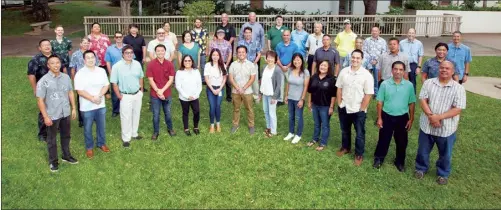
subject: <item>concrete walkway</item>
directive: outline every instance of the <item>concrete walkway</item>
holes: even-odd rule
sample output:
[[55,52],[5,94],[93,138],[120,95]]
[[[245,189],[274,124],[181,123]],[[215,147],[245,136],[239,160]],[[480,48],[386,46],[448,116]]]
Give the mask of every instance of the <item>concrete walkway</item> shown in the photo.
[[501,89],[500,89],[494,86],[501,84],[501,78],[483,77],[468,77],[468,81],[465,83],[463,85],[467,91],[485,96],[486,96],[497,99],[501,99]]

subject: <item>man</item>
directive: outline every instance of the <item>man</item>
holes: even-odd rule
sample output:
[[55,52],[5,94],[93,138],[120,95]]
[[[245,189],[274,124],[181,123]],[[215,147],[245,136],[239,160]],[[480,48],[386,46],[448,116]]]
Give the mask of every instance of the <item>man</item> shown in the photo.
[[[28,63],[27,76],[33,91],[33,95],[36,96],[37,83],[45,74],[49,72],[49,68],[47,64],[47,61],[50,56],[55,54],[52,53],[50,40],[46,39],[39,40],[39,51],[41,52],[34,56]],[[44,119],[41,112],[39,112],[38,117],[38,139],[41,141],[46,142],[47,136],[47,127],[44,122]],[[60,72],[65,72],[64,66],[62,64],[60,67]]]
[[369,37],[364,41],[363,48],[363,52],[366,52],[368,58],[373,68],[368,70],[372,71],[374,82],[374,89],[375,95],[377,95],[378,89],[378,74],[376,66],[379,58],[383,53],[387,52],[387,44],[385,40],[383,38],[379,37],[380,31],[378,27],[374,26],[371,30],[371,37]]
[[309,35],[303,28],[303,22],[301,21],[297,21],[296,24],[296,30],[292,31],[291,36],[291,41],[295,43],[298,47],[298,52],[299,52],[303,55],[303,59],[306,60],[307,59],[306,55],[307,53],[306,49],[306,45]]
[[[217,26],[216,31],[214,35],[214,39],[216,39],[217,31],[222,30],[224,31],[225,35],[224,39],[230,42],[232,50],[233,51],[236,38],[236,31],[233,25],[229,23],[228,22],[228,17],[227,13],[222,13],[221,16],[221,24]],[[226,100],[231,103],[231,85],[228,80],[226,83]],[[233,52],[232,52],[228,67],[230,66],[233,61]]]
[[[439,67],[441,63],[445,61],[449,61],[452,62],[454,67],[456,65],[454,61],[448,58],[447,59],[448,49],[449,49],[447,44],[440,42],[442,43],[438,43],[435,47],[435,50],[436,56],[428,59],[423,65],[422,74],[422,82],[426,81],[428,79],[434,78],[438,77],[440,72]],[[459,77],[460,73],[457,68],[454,68],[455,72],[453,78],[455,81],[459,81]]]
[[171,62],[164,59],[164,56],[166,49],[164,45],[159,45],[155,47],[155,51],[157,58],[149,63],[147,69],[146,75],[148,78],[152,91],[150,92],[150,96],[152,104],[153,116],[153,127],[154,131],[151,140],[158,140],[159,131],[160,107],[162,107],[164,112],[165,122],[167,126],[168,132],[171,137],[176,135],[173,129],[171,114],[172,97],[171,94],[171,87],[174,81],[175,71],[174,66]]
[[[364,39],[361,37],[357,37],[355,41],[355,49],[362,50]],[[345,58],[343,63],[342,67],[345,68],[351,65],[351,52],[349,52]],[[366,69],[370,69],[372,65],[371,65],[366,57],[365,56],[362,60],[361,65]]]
[[327,60],[329,61],[329,66],[331,67],[331,71],[333,71],[335,76],[337,77],[339,73],[340,59],[339,52],[335,49],[331,47],[331,43],[330,36],[326,34],[326,35],[323,36],[322,41],[323,46],[322,47],[317,49],[314,55],[312,66],[312,74],[315,74],[317,68],[317,64],[320,64],[322,61]]
[[[261,52],[260,43],[257,41],[252,39],[252,28],[247,26],[244,30],[244,40],[240,40],[238,43],[238,46],[245,46],[247,50],[246,57],[247,55],[247,60],[251,61],[253,64],[256,72],[259,72],[259,63],[261,56]],[[258,79],[255,79],[252,84],[252,90],[254,99],[257,103],[259,100],[259,86]]]
[[[277,64],[281,69],[284,73],[288,71],[291,65],[292,61],[292,57],[294,53],[298,51],[298,47],[295,43],[291,42],[291,33],[289,29],[286,29],[283,33],[283,41],[281,42],[276,46],[276,50],[278,59]],[[281,86],[280,97],[279,97],[277,105],[279,106],[284,105],[283,100],[284,94],[285,80],[285,76],[281,78]]]
[[355,40],[357,36],[352,30],[351,28],[351,24],[349,19],[345,19],[347,20],[344,20],[344,29],[342,32],[338,33],[334,41],[336,45],[336,49],[339,51],[340,55],[340,62],[343,63],[347,54],[355,49]]
[[240,31],[239,40],[243,40],[244,38],[244,29],[248,27],[252,28],[252,41],[259,43],[259,47],[262,51],[263,50],[265,41],[265,35],[263,27],[261,24],[256,22],[256,15],[254,12],[250,12],[248,16],[249,21],[243,24]]
[[[55,28],[56,39],[49,41],[51,42],[52,50],[61,60],[62,64],[65,68],[67,70],[69,70],[70,56],[72,52],[72,41],[66,37],[62,36],[64,35],[64,29],[61,25],[57,25]],[[66,72],[64,73],[68,73],[70,72]]]
[[199,69],[201,74],[202,82],[205,83],[204,80],[203,74],[206,62],[206,56],[211,52],[208,52],[208,33],[206,29],[202,28],[202,22],[200,18],[196,18],[195,21],[195,28],[191,30],[192,40],[193,38],[194,42],[198,44],[201,50],[200,59],[200,65]]
[[447,53],[447,58],[453,60],[455,63],[455,69],[460,72],[459,77],[459,83],[461,84],[466,83],[469,75],[470,69],[470,64],[472,60],[471,52],[469,47],[461,43],[462,37],[462,33],[459,31],[455,31],[453,34],[453,38],[452,43],[449,43],[448,46],[450,52]]
[[[66,74],[62,74],[60,71],[62,65],[60,59],[55,55],[50,55],[47,59],[47,66],[50,71],[42,77],[39,80],[36,87],[36,95],[39,109],[42,114],[44,123],[47,127],[47,143],[49,167],[52,172],[57,172],[58,168],[57,135],[58,131],[60,133],[61,145],[63,153],[62,160],[69,163],[74,164],[79,163],[76,159],[72,157],[69,146],[71,136],[70,115],[71,113],[71,119],[76,119],[76,109],[74,101],[74,96],[70,77]],[[46,42],[50,45],[47,39]]]
[[308,69],[311,76],[312,74],[312,69],[313,65],[314,57],[316,50],[320,48],[322,45],[323,40],[322,40],[324,35],[322,32],[322,24],[319,22],[315,22],[314,25],[314,33],[309,35],[307,40],[306,47],[308,50],[308,59],[307,57]]
[[418,40],[415,38],[416,34],[416,32],[414,28],[410,28],[408,31],[407,35],[407,39],[401,40],[400,43],[400,51],[408,55],[409,65],[411,71],[408,76],[409,80],[413,84],[415,93],[416,93],[416,81],[417,75],[420,75],[422,61],[424,54],[423,44]]
[[[104,96],[108,91],[109,87],[109,82],[106,74],[106,70],[95,66],[97,58],[92,51],[88,50],[83,53],[85,64],[83,68],[79,70],[75,77],[75,89],[77,92],[82,103],[80,104],[79,109],[82,113],[84,124],[84,136],[86,148],[86,155],[89,159],[93,158],[94,139],[92,133],[94,121],[96,125],[97,145],[103,152],[110,152],[109,148],[106,145],[106,137],[105,130],[106,112]],[[108,50],[111,48],[117,48],[112,45]]]
[[340,157],[351,152],[351,126],[354,125],[356,133],[355,144],[355,158],[354,165],[359,166],[362,164],[365,144],[365,124],[367,108],[374,93],[373,79],[369,71],[362,67],[361,64],[364,54],[361,50],[356,49],[351,53],[352,65],[343,69],[340,73],[336,82],[337,90],[337,97],[340,126],[342,133],[342,146],[336,154]]
[[165,59],[171,62],[172,62],[175,56],[175,48],[171,40],[166,39],[166,33],[164,29],[163,28],[159,28],[158,30],[157,28],[157,34],[156,39],[153,40],[148,43],[147,50],[148,54],[148,58],[146,62],[149,62],[155,59],[156,57],[155,51],[155,47],[160,44],[164,45],[166,48]]
[[120,101],[120,113],[122,136],[123,146],[127,149],[130,145],[131,138],[138,140],[143,139],[138,133],[139,121],[141,109],[143,92],[143,73],[141,65],[138,61],[133,60],[133,48],[130,46],[124,46],[122,50],[123,59],[117,62],[112,68],[110,81],[113,85],[113,89],[115,93]]
[[276,47],[279,43],[283,41],[282,36],[285,30],[289,30],[288,27],[284,26],[283,23],[283,17],[279,15],[278,14],[275,18],[276,25],[269,30],[268,29],[267,35],[268,39],[267,44],[268,50],[271,50],[276,51]]
[[421,107],[423,111],[420,117],[420,131],[418,139],[418,149],[416,159],[416,165],[415,178],[422,179],[429,168],[429,155],[435,143],[438,149],[439,155],[436,165],[437,169],[437,183],[441,185],[447,184],[449,175],[451,170],[452,150],[456,139],[456,133],[461,111],[466,108],[466,95],[464,87],[452,79],[455,70],[453,62],[445,61],[440,64],[440,72],[439,77],[430,79],[424,82],[419,96]]
[[405,68],[406,73],[403,74],[404,79],[408,80],[408,72],[410,72],[409,64],[407,56],[405,53],[399,51],[399,41],[396,37],[389,38],[388,44],[389,52],[384,52],[379,58],[376,67],[378,74],[378,83],[379,81],[378,88],[382,82],[391,78],[392,76],[392,66],[394,62],[399,61],[404,62],[406,69]]
[[232,91],[233,105],[233,119],[232,121],[233,125],[231,129],[232,134],[236,132],[239,127],[240,113],[240,109],[243,102],[245,108],[247,112],[247,118],[248,122],[249,132],[252,136],[255,132],[254,123],[254,114],[252,104],[252,89],[249,89],[256,77],[257,71],[255,64],[248,60],[247,59],[247,48],[244,46],[238,46],[237,51],[238,61],[232,63],[229,69],[229,78],[231,83],[233,87]]
[[396,148],[396,156],[394,164],[399,172],[404,172],[405,159],[408,140],[408,133],[412,127],[414,116],[416,97],[413,89],[413,84],[403,78],[406,73],[406,66],[404,62],[400,61],[395,61],[392,65],[392,78],[384,81],[380,86],[380,93],[377,97],[377,125],[379,129],[379,138],[374,155],[374,162],[373,167],[379,169],[383,163],[388,151],[391,141],[392,136],[394,136]]
[[[122,40],[123,40],[123,36],[122,32],[116,30],[114,38],[115,39],[115,43],[108,47],[105,54],[105,58],[107,70],[109,75],[111,75],[112,67],[114,65],[119,61],[122,60],[122,50],[125,45]],[[113,90],[112,92],[111,90],[112,108],[112,117],[115,117],[119,115],[120,111],[120,102],[117,97]],[[137,61],[141,63],[142,59],[141,61]]]
[[123,40],[123,44],[131,45],[134,51],[135,59],[136,60],[142,64],[146,62],[147,55],[146,54],[146,45],[144,37],[142,35],[138,34],[138,25],[136,24],[133,24],[129,25],[129,34],[124,37]]

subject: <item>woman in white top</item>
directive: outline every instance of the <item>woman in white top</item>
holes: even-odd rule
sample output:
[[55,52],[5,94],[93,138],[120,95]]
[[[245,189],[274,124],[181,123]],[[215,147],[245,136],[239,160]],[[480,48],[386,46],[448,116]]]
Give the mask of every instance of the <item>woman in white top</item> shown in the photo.
[[266,54],[267,66],[263,70],[260,91],[262,94],[263,110],[265,115],[266,123],[265,135],[269,138],[275,136],[277,133],[277,118],[276,114],[277,100],[280,96],[281,87],[281,83],[283,80],[283,74],[280,68],[276,65],[277,61],[277,56],[276,52],[270,50]]
[[189,55],[185,55],[182,59],[180,70],[176,71],[175,81],[175,85],[178,92],[182,108],[183,113],[182,120],[183,118],[184,131],[187,136],[191,136],[191,134],[188,126],[188,122],[189,108],[191,108],[194,114],[193,118],[194,124],[193,132],[197,135],[199,134],[199,130],[198,126],[200,118],[199,100],[198,99],[200,94],[202,90],[202,85],[201,76],[199,70],[193,68],[193,58]]
[[168,22],[164,22],[163,27],[163,28],[165,31],[166,39],[171,40],[173,45],[175,46],[175,49],[177,49],[177,46],[178,42],[176,34],[170,31],[170,23]]
[[216,131],[221,132],[220,120],[221,112],[221,104],[223,96],[223,88],[226,82],[227,78],[227,72],[225,66],[223,62],[223,58],[219,49],[215,48],[211,50],[209,58],[209,62],[205,64],[204,75],[207,86],[206,91],[210,107],[209,116],[210,114],[210,124],[211,122],[209,133],[215,133],[214,124],[214,117],[216,121]]

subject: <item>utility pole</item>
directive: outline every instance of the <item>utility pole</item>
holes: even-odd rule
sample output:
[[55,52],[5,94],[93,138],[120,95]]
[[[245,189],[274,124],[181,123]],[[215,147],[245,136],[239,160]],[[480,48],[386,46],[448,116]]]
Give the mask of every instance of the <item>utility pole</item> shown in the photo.
[[142,0],[138,0],[138,15],[141,16],[142,16]]

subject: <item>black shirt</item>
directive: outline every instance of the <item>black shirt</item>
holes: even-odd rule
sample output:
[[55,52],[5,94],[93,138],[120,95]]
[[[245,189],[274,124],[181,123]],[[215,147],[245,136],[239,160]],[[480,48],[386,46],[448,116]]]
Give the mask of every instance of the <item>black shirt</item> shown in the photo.
[[[218,25],[214,34],[215,38],[217,35],[217,30],[222,29],[225,31],[225,38],[223,38],[229,42],[232,37],[236,37],[236,33],[235,29],[232,25],[228,23],[226,26]],[[234,43],[236,42],[235,40],[232,44],[232,47],[234,47]]]
[[[49,72],[49,69],[47,63],[48,59],[49,58],[44,55],[41,53],[36,54],[38,55],[33,56],[33,58],[29,61],[28,66],[27,75],[34,75],[36,79],[37,83],[45,74]],[[62,72],[65,67],[61,62],[61,67],[60,71]],[[55,55],[53,52],[51,55]]]
[[310,79],[308,87],[308,91],[311,95],[312,104],[319,106],[330,106],[332,97],[336,97],[337,88],[335,85],[336,81],[335,77],[328,75],[326,76],[322,79],[319,78],[319,74],[314,74]]
[[135,56],[136,60],[142,63],[143,57],[143,52],[142,47],[147,45],[146,44],[144,38],[142,35],[138,34],[135,37],[130,34],[126,36],[125,36],[123,40],[123,43],[132,46]]

